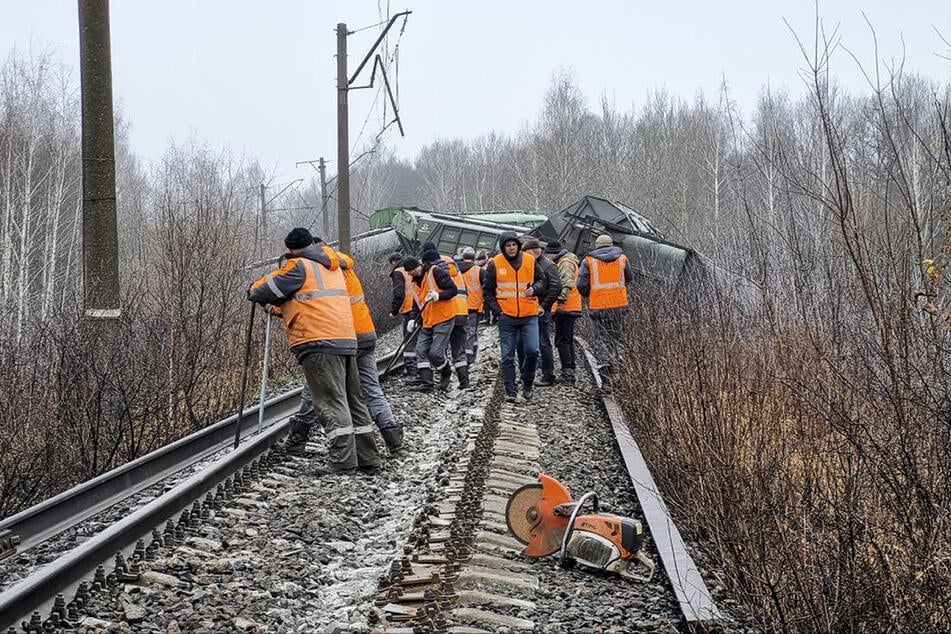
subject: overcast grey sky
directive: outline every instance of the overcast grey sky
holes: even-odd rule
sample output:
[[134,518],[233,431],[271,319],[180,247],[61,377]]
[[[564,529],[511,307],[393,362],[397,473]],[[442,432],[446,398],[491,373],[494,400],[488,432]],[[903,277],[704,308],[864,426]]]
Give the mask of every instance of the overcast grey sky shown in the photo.
[[[604,94],[622,110],[640,106],[651,90],[664,87],[670,94],[691,100],[700,90],[713,97],[724,75],[734,99],[747,114],[765,85],[801,93],[803,59],[784,19],[809,42],[813,36],[816,6],[811,2],[773,2],[765,0],[689,0],[685,2],[526,0],[407,0],[389,3],[390,13],[413,10],[400,45],[399,89],[406,139],[391,128],[387,138],[400,155],[412,158],[421,146],[439,137],[472,137],[491,130],[513,133],[538,113],[551,78],[560,68],[570,68],[593,108]],[[215,146],[227,144],[236,152],[257,156],[282,179],[311,175],[306,166],[295,168],[295,161],[336,156],[335,24],[345,21],[351,30],[377,23],[387,10],[387,0],[112,0],[113,92],[132,124],[132,146],[147,162],[159,158],[171,138],[183,140],[193,134]],[[946,82],[951,76],[950,52],[934,29],[951,41],[951,3],[945,0],[847,2],[820,1],[819,13],[829,31],[838,25],[842,43],[868,64],[874,60],[873,41],[862,11],[877,30],[880,59],[905,56],[905,69]],[[76,2],[65,0],[4,1],[0,13],[0,52],[51,45],[78,74],[78,34]],[[864,79],[844,51],[834,58],[833,74],[851,91],[865,90]],[[351,140],[355,140],[371,107],[373,90],[351,93]],[[349,37],[351,72],[380,30],[373,27]],[[380,123],[371,118],[362,139],[372,138]]]

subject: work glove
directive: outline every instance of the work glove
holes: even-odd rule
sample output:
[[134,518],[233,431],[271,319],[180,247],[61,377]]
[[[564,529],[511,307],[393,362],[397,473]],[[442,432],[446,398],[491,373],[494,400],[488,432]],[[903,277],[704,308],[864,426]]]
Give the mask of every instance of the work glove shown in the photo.
[[417,322],[414,320],[410,321],[406,324],[406,330],[407,334],[410,334],[414,332],[417,327]]
[[439,295],[436,291],[432,290],[430,291],[429,291],[425,298],[426,303],[427,302],[434,302],[438,300],[439,299]]

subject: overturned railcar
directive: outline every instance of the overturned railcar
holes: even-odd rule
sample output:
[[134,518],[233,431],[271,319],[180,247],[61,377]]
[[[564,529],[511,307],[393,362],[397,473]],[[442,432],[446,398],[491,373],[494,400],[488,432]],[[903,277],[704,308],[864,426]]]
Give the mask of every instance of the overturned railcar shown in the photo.
[[516,211],[470,214],[450,214],[424,210],[416,207],[391,207],[375,211],[370,218],[371,227],[376,228],[390,227],[396,232],[403,253],[418,253],[423,242],[433,242],[440,253],[451,256],[460,253],[466,247],[471,247],[477,252],[482,251],[489,255],[498,251],[498,237],[504,231],[513,231],[521,235],[547,221],[547,216]]
[[678,290],[680,299],[698,299],[703,289],[712,290],[743,303],[749,303],[758,294],[752,283],[717,266],[710,260],[695,250],[668,240],[647,218],[622,203],[588,195],[549,217],[547,221],[529,233],[543,241],[558,240],[567,249],[582,256],[592,250],[597,236],[603,233],[610,234],[614,242],[622,248],[643,283],[653,283],[660,288]]

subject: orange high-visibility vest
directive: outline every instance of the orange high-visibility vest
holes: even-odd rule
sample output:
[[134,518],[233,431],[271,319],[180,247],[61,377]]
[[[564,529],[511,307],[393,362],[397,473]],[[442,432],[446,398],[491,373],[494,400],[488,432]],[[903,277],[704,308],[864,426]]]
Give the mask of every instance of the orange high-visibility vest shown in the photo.
[[[423,325],[424,328],[431,328],[436,325],[452,319],[457,315],[454,297],[448,300],[437,300],[429,303],[422,309]],[[423,277],[421,283],[417,288],[418,295],[424,302],[426,296],[431,291],[439,292],[442,290],[437,286],[434,276],[434,270],[437,264],[433,263]]]
[[334,254],[347,266],[343,270],[347,290],[349,297],[354,326],[359,347],[361,343],[368,343],[376,340],[375,328],[368,305],[365,300],[362,284],[354,270],[354,260],[346,254],[338,251]]
[[627,257],[623,254],[610,263],[586,255],[590,276],[590,291],[588,301],[590,310],[601,310],[628,306],[627,290],[624,280],[624,272],[627,262]]
[[335,261],[330,269],[307,258],[290,257],[282,268],[274,273],[266,275],[253,284],[252,288],[272,282],[272,276],[286,273],[301,263],[305,270],[305,280],[301,287],[294,295],[281,305],[281,312],[290,347],[317,341],[325,343],[330,347],[338,346],[352,351],[356,338],[344,274]]
[[[567,312],[582,312],[582,297],[576,286],[572,288],[564,302],[557,302],[553,305],[552,312],[556,312],[559,310],[563,310]],[[573,275],[577,282],[579,266],[572,260],[566,260],[566,263],[570,265],[573,269]]]
[[463,276],[465,284],[467,297],[467,307],[469,311],[483,312],[483,294],[482,287],[480,283],[480,273],[481,269],[477,266],[473,265]]
[[535,260],[529,253],[522,253],[522,261],[519,269],[515,269],[508,261],[502,252],[492,258],[496,271],[496,296],[500,309],[506,315],[512,317],[522,317],[537,316],[539,309],[539,301],[537,297],[525,297],[524,293],[527,286],[532,284],[534,280]]
[[452,299],[456,309],[456,316],[466,316],[468,313],[467,295],[465,281],[457,266],[450,256],[440,255],[441,262],[446,263],[450,276],[457,287],[458,293]]
[[408,314],[412,309],[415,301],[417,306],[419,302],[416,296],[416,291],[410,275],[405,270],[401,265],[394,270],[398,272],[402,275],[404,282],[404,296],[399,309],[399,314]]

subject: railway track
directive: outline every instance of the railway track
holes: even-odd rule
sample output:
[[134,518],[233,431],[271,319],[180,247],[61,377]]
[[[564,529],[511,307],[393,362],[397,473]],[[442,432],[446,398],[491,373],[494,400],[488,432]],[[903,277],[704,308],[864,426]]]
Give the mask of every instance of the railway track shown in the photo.
[[[414,453],[408,458],[388,460],[379,478],[356,476],[316,479],[312,472],[324,449],[319,439],[310,445],[316,460],[290,458],[269,449],[285,430],[273,424],[252,449],[250,442],[226,465],[201,471],[183,485],[190,492],[181,494],[163,529],[151,532],[165,521],[145,509],[120,542],[94,538],[99,561],[124,553],[112,566],[74,576],[69,592],[37,586],[29,601],[53,601],[53,617],[34,614],[30,624],[26,599],[13,606],[0,594],[0,628],[25,619],[25,630],[42,631],[44,622],[69,624],[81,631],[283,631],[412,633],[433,631],[476,632],[515,631],[573,632],[680,631],[713,627],[719,631],[750,631],[724,588],[714,588],[731,609],[716,607],[703,579],[717,581],[713,572],[695,566],[673,525],[613,401],[601,399],[596,370],[576,387],[539,388],[532,403],[503,404],[497,383],[497,340],[494,330],[486,330],[472,390],[445,395],[418,395],[395,383],[387,389]],[[507,533],[503,516],[507,497],[519,485],[535,481],[540,471],[553,474],[579,493],[591,489],[619,513],[647,519],[647,552],[667,575],[657,574],[652,582],[635,584],[612,576],[559,568],[552,558],[531,561],[518,555],[523,546]],[[147,547],[133,533],[154,538]]]
[[[236,414],[30,508],[0,521],[0,569],[5,589],[0,595],[0,628],[12,627],[29,615],[27,631],[39,628],[48,620],[52,625],[74,622],[91,586],[82,579],[95,576],[103,586],[105,565],[112,560],[115,580],[137,576],[148,554],[145,539],[158,546],[176,543],[176,536],[196,518],[208,515],[218,501],[226,499],[273,462],[270,452],[274,444],[287,433],[287,420],[298,409],[301,386],[265,401],[261,420],[257,404],[244,410],[240,418],[242,445],[231,452],[238,418]],[[85,522],[141,493],[146,500],[134,500],[118,512],[126,518],[108,525],[101,532],[69,534]],[[399,368],[401,361],[391,353],[377,358],[378,373]],[[50,562],[47,552],[31,558],[30,554],[50,542],[53,553],[69,551]],[[64,600],[70,591],[78,594],[72,602]],[[162,533],[155,528],[166,522]]]

